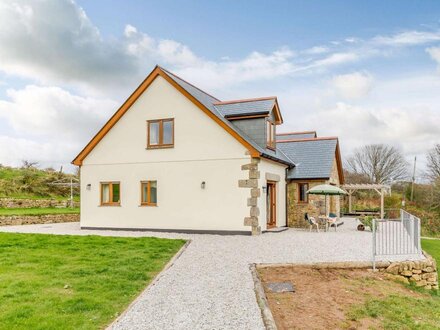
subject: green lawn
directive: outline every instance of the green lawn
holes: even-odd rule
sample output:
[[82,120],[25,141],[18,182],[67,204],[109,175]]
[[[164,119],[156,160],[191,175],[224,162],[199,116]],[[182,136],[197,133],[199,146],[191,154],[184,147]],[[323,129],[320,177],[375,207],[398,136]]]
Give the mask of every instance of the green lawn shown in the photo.
[[430,240],[428,239],[422,239],[422,248],[434,258],[436,259],[438,267],[439,265],[440,267],[440,239],[435,240],[435,239]]
[[77,208],[0,208],[0,216],[21,215],[37,215],[58,214],[79,214],[81,209]]
[[171,240],[155,238],[125,238],[90,236],[68,236],[0,233],[0,329],[97,329],[105,327],[119,314],[123,311],[184,244],[184,240]]
[[[352,320],[363,320],[370,319],[376,324],[380,324],[380,328],[391,329],[440,329],[440,295],[438,291],[432,291],[428,292],[423,289],[410,287],[410,291],[414,294],[389,293],[382,298],[369,298],[363,305],[354,306],[348,316]],[[426,240],[422,240],[422,248],[436,259],[438,264],[440,264],[440,240]]]

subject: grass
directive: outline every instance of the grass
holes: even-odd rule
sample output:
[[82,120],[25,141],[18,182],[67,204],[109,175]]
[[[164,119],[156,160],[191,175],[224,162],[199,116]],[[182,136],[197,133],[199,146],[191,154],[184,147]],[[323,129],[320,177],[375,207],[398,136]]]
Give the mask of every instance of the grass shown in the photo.
[[[3,194],[0,191],[0,198],[24,199],[39,200],[48,200],[66,201],[70,201],[70,196],[62,196],[53,194],[45,196],[39,196],[34,194],[28,193],[11,193],[7,195]],[[73,200],[78,202],[81,198],[77,195],[73,195]]]
[[437,263],[437,265],[440,265],[440,240],[432,239],[422,239],[422,246],[423,250],[424,250],[434,258],[436,259]]
[[79,214],[80,210],[79,208],[0,208],[0,216],[23,215],[38,215],[59,214]]
[[[438,291],[432,291],[428,292],[423,289],[416,288],[412,286],[408,286],[414,291],[419,292],[418,296],[395,294],[388,295],[383,298],[370,298],[362,305],[354,306],[348,314],[349,319],[356,321],[372,319],[380,322],[382,327],[386,329],[440,329],[440,295]],[[438,264],[440,263],[440,240],[425,240],[421,240],[423,249],[436,259]]]
[[167,262],[184,244],[184,240],[171,240],[155,238],[125,238],[90,236],[70,236],[0,233],[0,329],[98,329],[104,327],[117,317],[164,266]]

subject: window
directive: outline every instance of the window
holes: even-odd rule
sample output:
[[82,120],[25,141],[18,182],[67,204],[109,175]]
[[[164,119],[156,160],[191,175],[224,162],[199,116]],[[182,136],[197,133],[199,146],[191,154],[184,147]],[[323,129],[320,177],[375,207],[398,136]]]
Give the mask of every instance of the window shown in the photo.
[[267,130],[266,134],[267,138],[267,147],[273,149],[275,149],[276,145],[274,144],[276,143],[275,138],[275,124],[271,122],[268,119],[267,124]]
[[142,181],[141,184],[141,205],[150,206],[156,206],[157,204],[157,181]]
[[159,120],[155,120],[147,121],[147,148],[168,148],[174,146],[174,119],[161,119]]
[[101,183],[101,205],[106,206],[116,206],[120,205],[120,183],[118,182],[104,182],[106,183]]
[[307,192],[309,189],[309,184],[307,183],[300,183],[298,184],[299,194],[299,199],[298,199],[300,203],[307,203],[308,201],[308,197]]

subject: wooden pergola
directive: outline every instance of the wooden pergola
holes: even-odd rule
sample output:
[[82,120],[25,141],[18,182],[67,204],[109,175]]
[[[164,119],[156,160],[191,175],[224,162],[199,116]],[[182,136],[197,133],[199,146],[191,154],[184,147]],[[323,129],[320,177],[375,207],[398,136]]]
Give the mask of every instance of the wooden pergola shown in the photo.
[[380,205],[381,203],[381,210],[380,215],[382,220],[384,217],[384,197],[386,193],[391,194],[391,188],[389,185],[381,184],[346,184],[341,187],[347,191],[349,200],[349,213],[352,213],[352,194],[357,191],[360,190],[373,190],[377,192],[380,196],[381,200]]

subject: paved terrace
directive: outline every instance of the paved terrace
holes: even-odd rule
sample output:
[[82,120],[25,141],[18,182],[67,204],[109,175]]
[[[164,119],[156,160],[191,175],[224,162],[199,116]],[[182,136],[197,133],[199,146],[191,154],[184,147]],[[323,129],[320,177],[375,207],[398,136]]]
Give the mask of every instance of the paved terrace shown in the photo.
[[357,220],[344,218],[345,223],[335,231],[317,233],[290,229],[279,233],[267,233],[257,237],[245,236],[228,236],[201,234],[190,234],[96,230],[80,230],[79,223],[50,224],[9,227],[0,227],[0,231],[11,232],[80,235],[127,236],[137,237],[150,236],[169,238],[184,238],[192,241],[185,251],[148,291],[143,292],[137,301],[118,323],[114,324],[113,329],[264,329],[259,308],[256,302],[252,277],[249,268],[249,263],[306,263],[340,261],[371,261],[372,237],[370,232],[356,232]]

